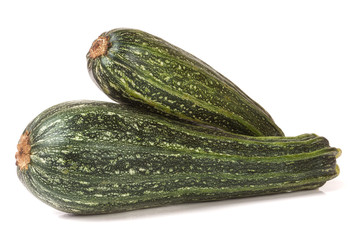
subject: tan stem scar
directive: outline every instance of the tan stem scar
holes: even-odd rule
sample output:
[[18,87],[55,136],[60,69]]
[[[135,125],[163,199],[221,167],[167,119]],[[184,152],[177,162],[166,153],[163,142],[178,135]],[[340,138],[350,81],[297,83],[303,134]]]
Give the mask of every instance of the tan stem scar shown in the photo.
[[93,43],[89,51],[89,54],[90,58],[95,59],[96,57],[106,55],[110,44],[109,41],[109,37],[103,36],[99,36]]
[[29,133],[30,134],[27,130],[21,135],[19,142],[17,146],[17,150],[18,150],[15,155],[16,161],[16,167],[17,165],[20,169],[21,170],[27,170],[30,162],[30,155],[31,149]]

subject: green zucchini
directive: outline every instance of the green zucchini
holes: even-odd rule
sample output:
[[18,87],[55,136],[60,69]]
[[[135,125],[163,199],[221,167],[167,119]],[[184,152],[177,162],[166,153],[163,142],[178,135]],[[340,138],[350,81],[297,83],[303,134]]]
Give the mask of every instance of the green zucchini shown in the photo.
[[112,99],[118,102],[123,101],[135,103],[140,106],[146,107],[173,117],[196,122],[240,134],[256,136],[284,136],[283,132],[274,122],[268,112],[248,96],[233,83],[204,62],[181,49],[153,35],[135,29],[115,29],[101,35],[98,39],[94,41],[87,55],[87,64],[90,75],[99,88]]
[[77,214],[102,214],[188,202],[211,201],[313,189],[317,188],[338,175],[339,169],[336,164],[336,159],[340,153],[339,149],[331,147],[326,139],[313,134],[306,134],[295,137],[257,137],[240,135],[171,119],[161,115],[148,113],[131,105],[91,101],[74,101],[60,104],[47,109],[35,118],[25,129],[18,144],[16,159],[18,177],[33,194],[44,202],[61,211]]

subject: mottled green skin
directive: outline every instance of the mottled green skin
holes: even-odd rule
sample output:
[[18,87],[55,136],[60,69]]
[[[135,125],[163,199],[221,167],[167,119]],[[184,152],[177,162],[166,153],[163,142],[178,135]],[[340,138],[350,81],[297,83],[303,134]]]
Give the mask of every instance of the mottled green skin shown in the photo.
[[87,55],[89,73],[98,86],[112,99],[116,101],[128,101],[146,106],[178,118],[189,120],[227,130],[231,132],[255,136],[285,136],[280,128],[276,125],[271,117],[261,106],[251,99],[232,82],[199,59],[179,48],[155,36],[138,30],[128,29],[116,29],[100,35],[109,37],[110,45],[106,55],[100,56],[93,59]]
[[330,147],[327,140],[314,134],[306,134],[295,137],[255,137],[239,135],[173,120],[158,114],[150,114],[129,105],[90,101],[78,101],[59,104],[43,112],[24,129],[30,133],[31,161],[27,170],[17,170],[19,178],[34,195],[51,206],[62,211],[78,214],[95,214],[110,213],[180,203],[219,200],[319,188],[327,181],[337,176],[336,157],[338,150]]

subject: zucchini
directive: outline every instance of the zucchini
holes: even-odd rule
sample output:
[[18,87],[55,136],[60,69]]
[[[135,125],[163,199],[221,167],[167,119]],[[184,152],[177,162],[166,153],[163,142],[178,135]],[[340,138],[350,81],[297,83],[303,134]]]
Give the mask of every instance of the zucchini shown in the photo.
[[257,137],[240,135],[171,119],[159,114],[151,114],[130,105],[92,101],[72,101],[53,106],[40,114],[26,127],[20,139],[16,156],[17,174],[22,183],[37,197],[54,208],[65,212],[77,214],[102,214],[188,202],[210,201],[313,189],[320,187],[327,181],[337,176],[339,172],[335,159],[341,154],[339,149],[331,147],[326,139],[313,134],[306,134],[295,137]]
[[129,29],[115,29],[101,35],[98,39],[94,41],[87,55],[87,64],[90,75],[99,88],[108,96],[116,102],[124,101],[134,103],[140,106],[149,108],[173,117],[196,122],[240,134],[256,136],[284,136],[283,132],[274,122],[268,112],[248,96],[233,83],[201,60],[179,48],[157,37],[139,30]]

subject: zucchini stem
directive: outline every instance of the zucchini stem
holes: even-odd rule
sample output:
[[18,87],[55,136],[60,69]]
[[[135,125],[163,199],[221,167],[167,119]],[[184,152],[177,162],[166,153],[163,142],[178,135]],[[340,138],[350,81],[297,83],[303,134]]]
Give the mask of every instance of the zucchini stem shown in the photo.
[[110,46],[109,37],[105,36],[99,36],[93,43],[90,49],[88,54],[90,57],[90,58],[94,59],[100,56],[106,55],[109,47]]
[[17,165],[20,169],[21,170],[27,170],[30,162],[30,155],[31,149],[29,133],[27,130],[21,135],[19,142],[17,146],[17,150],[18,150],[15,155],[16,161],[16,167]]

